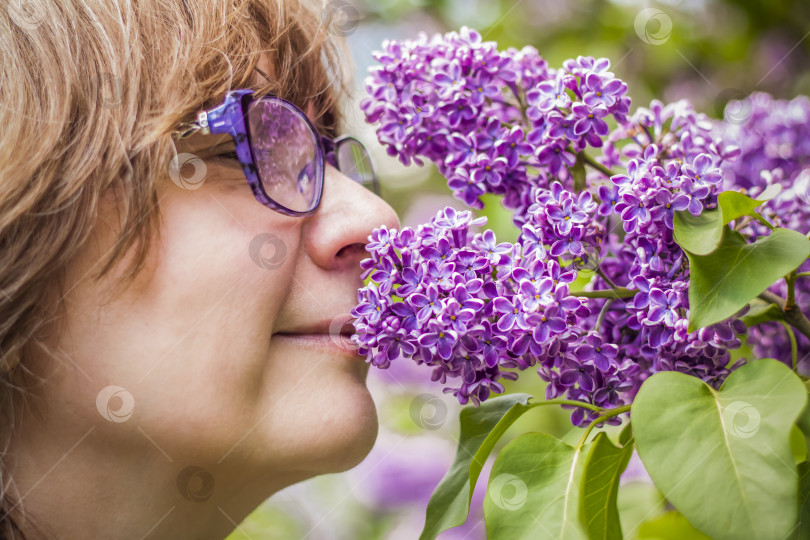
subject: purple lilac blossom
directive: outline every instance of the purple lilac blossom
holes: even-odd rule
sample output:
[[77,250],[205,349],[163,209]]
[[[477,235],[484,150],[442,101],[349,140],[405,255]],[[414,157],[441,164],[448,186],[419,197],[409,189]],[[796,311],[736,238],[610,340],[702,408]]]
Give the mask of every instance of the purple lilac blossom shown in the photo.
[[[770,98],[756,97],[749,125],[723,126],[694,110],[686,100],[665,104],[656,100],[630,114],[626,85],[609,71],[609,60],[578,56],[554,70],[531,47],[498,51],[494,43],[482,41],[478,33],[468,29],[404,42],[386,41],[367,82],[368,97],[361,104],[369,122],[378,123],[377,138],[402,163],[433,161],[457,197],[473,208],[482,208],[481,193],[499,194],[522,233],[515,244],[498,242],[491,230],[474,234],[471,228],[482,223],[469,213],[446,209],[418,229],[375,230],[366,248],[372,257],[361,264],[370,283],[358,293],[354,339],[371,363],[384,368],[401,356],[432,367],[432,377],[463,403],[477,404],[503,389],[501,379],[516,379],[517,373],[532,366],[546,383],[546,399],[565,398],[608,408],[629,404],[643,381],[658,371],[681,371],[718,387],[733,368],[729,350],[739,347],[746,328],[738,315],[688,334],[688,260],[673,238],[673,212],[713,209],[721,189],[740,185],[756,195],[773,181],[792,186],[793,194],[771,203],[770,219],[803,232],[809,222],[810,174],[794,164],[807,162],[809,137],[801,131],[810,123],[807,101],[783,103],[775,119],[769,117]],[[422,114],[404,89],[417,83],[425,89],[433,114]],[[583,297],[594,290],[630,289],[631,295],[607,299]],[[582,407],[573,407],[571,422],[581,426],[597,416]],[[761,334],[759,348],[784,349],[786,343]],[[796,155],[786,157],[769,149],[768,136]],[[592,169],[581,186],[574,177],[584,164]],[[588,280],[581,293],[570,285],[579,276]],[[752,170],[769,170],[768,175],[745,176]],[[765,233],[752,226],[751,238]]]

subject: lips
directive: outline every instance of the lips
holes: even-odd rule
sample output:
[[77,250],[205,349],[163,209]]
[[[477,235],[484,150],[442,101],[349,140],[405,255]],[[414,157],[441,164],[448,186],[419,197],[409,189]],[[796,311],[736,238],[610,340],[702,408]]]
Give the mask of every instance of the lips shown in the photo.
[[292,329],[278,332],[274,335],[314,335],[343,336],[350,337],[355,331],[353,324],[353,318],[347,314],[343,314],[331,319],[318,322],[313,324],[297,326]]
[[353,318],[346,313],[329,320],[324,320],[311,324],[296,326],[292,329],[274,333],[273,339],[294,343],[299,348],[313,349],[332,354],[336,353],[357,358],[361,358],[358,354],[358,347],[350,338],[354,332],[354,328],[352,324]]

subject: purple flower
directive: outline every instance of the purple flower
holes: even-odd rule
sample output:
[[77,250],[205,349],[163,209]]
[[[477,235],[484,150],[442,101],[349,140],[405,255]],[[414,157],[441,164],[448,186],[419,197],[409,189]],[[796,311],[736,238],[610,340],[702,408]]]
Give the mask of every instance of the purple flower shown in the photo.
[[566,108],[570,106],[571,100],[566,91],[565,85],[562,77],[557,77],[555,81],[543,81],[527,93],[527,99],[529,104],[534,106],[543,111],[549,111],[553,109]]
[[520,291],[525,310],[530,312],[537,311],[542,307],[550,305],[554,302],[554,298],[551,293],[554,287],[553,281],[548,278],[544,278],[538,284],[528,280],[521,282]]
[[458,62],[452,61],[442,66],[444,70],[437,70],[433,76],[433,81],[437,87],[441,98],[446,98],[452,96],[463,88],[465,81],[461,73],[461,67]]
[[470,309],[463,309],[460,303],[455,298],[450,298],[447,302],[445,310],[439,315],[438,320],[447,327],[455,331],[456,333],[461,334],[465,332],[468,324],[475,316],[475,312]]
[[691,179],[697,182],[710,183],[717,183],[723,178],[719,168],[713,165],[712,160],[708,154],[699,154],[694,160],[691,165],[684,165],[682,168],[683,172]]
[[536,342],[541,343],[545,343],[551,339],[552,335],[560,333],[566,328],[566,324],[565,320],[557,315],[558,309],[555,307],[550,307],[541,314],[535,314],[531,316],[531,321],[534,325],[533,336]]
[[554,221],[557,232],[561,235],[567,235],[571,230],[574,224],[586,223],[588,217],[586,213],[573,208],[573,199],[567,199],[561,207],[553,207],[549,208],[547,215]]
[[563,365],[560,370],[560,382],[565,386],[570,386],[577,384],[579,388],[587,392],[592,392],[595,387],[594,375],[595,371],[593,366],[587,364],[583,364],[570,357],[566,356],[562,361]]
[[600,372],[607,372],[618,353],[618,346],[614,344],[604,343],[603,339],[599,334],[591,333],[584,340],[584,342],[575,349],[574,354],[579,361],[584,362],[591,362]]
[[439,290],[435,283],[430,283],[427,287],[425,294],[415,293],[409,296],[408,300],[412,306],[417,310],[417,319],[420,323],[424,323],[429,317],[439,315],[442,311],[444,306],[439,298]]
[[608,115],[608,109],[602,105],[592,108],[582,104],[577,104],[572,106],[572,111],[577,119],[574,128],[574,133],[578,136],[591,132],[601,137],[609,134],[609,128],[606,122],[602,118]]
[[511,246],[506,243],[498,243],[494,234],[491,230],[487,230],[481,235],[476,235],[476,237],[471,244],[492,262],[497,262],[500,254],[506,253],[511,250]]
[[658,204],[650,213],[651,219],[655,220],[659,220],[663,218],[665,225],[670,229],[674,229],[673,220],[674,212],[683,210],[688,208],[690,201],[687,196],[680,194],[674,196],[669,190],[661,190],[656,195],[655,200]]
[[508,299],[503,297],[499,297],[494,299],[492,303],[495,311],[502,314],[499,318],[497,324],[498,331],[504,332],[508,331],[515,327],[526,329],[528,328],[523,309],[519,298]]
[[443,359],[448,360],[452,357],[454,347],[458,340],[458,334],[452,330],[444,328],[439,322],[433,320],[428,323],[428,332],[421,335],[418,339],[420,345],[429,349]]
[[669,291],[665,292],[659,289],[655,288],[650,291],[649,296],[651,309],[648,318],[649,323],[659,323],[663,321],[668,327],[674,327],[676,322],[679,318],[676,308],[680,305],[680,301],[677,292],[673,291]]
[[378,322],[381,318],[385,305],[380,295],[376,286],[372,283],[365,290],[358,292],[358,298],[360,302],[352,311],[353,317],[363,317],[367,318],[369,322],[374,323]]
[[613,79],[609,80],[605,83],[604,79],[595,73],[588,73],[585,78],[587,87],[589,91],[583,96],[583,101],[588,107],[593,108],[600,106],[607,108],[613,106],[616,102],[618,97],[626,92],[627,88],[623,82],[617,79]]

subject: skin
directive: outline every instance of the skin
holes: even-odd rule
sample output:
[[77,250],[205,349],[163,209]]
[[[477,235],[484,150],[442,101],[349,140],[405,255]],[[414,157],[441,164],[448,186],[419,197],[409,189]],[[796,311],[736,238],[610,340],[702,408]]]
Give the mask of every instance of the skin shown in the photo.
[[[371,192],[327,165],[322,205],[313,216],[287,217],[256,202],[237,163],[219,162],[207,156],[208,149],[229,137],[196,135],[178,143],[178,152],[193,152],[205,162],[207,174],[198,189],[182,189],[166,178],[159,191],[160,239],[152,246],[146,268],[123,294],[110,294],[126,260],[100,283],[86,277],[116,238],[115,200],[104,200],[100,219],[80,259],[66,270],[65,326],[41,346],[42,353],[30,368],[44,378],[37,415],[27,415],[12,439],[12,474],[26,510],[58,538],[222,538],[268,496],[287,486],[316,475],[347,470],[361,461],[372,447],[377,433],[377,413],[365,384],[367,366],[337,334],[356,300],[364,243],[374,226],[399,226],[394,210]],[[266,232],[277,236],[276,245],[266,244],[260,254],[279,265],[263,269],[250,254],[250,243]],[[121,393],[97,406],[98,393],[111,384],[123,388],[132,398],[131,416]],[[123,421],[106,420],[107,407]]]

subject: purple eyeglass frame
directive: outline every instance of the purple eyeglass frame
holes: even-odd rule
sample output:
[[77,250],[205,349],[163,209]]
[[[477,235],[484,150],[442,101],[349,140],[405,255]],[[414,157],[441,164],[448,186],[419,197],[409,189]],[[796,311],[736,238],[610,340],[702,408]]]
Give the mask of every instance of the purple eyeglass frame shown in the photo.
[[[296,217],[311,215],[319,208],[323,192],[326,162],[338,169],[338,165],[334,153],[340,142],[351,139],[363,145],[352,136],[343,136],[333,139],[320,134],[306,114],[292,102],[271,94],[266,94],[258,99],[269,99],[277,101],[290,110],[304,121],[315,137],[316,144],[314,160],[316,169],[315,176],[318,182],[316,199],[311,209],[302,211],[293,210],[277,202],[267,195],[262,184],[250,145],[250,140],[246,120],[249,106],[253,99],[253,89],[238,89],[227,92],[223,103],[216,107],[198,113],[196,122],[181,124],[183,129],[174,132],[180,140],[198,131],[203,135],[214,134],[230,134],[235,142],[235,153],[241,165],[248,183],[255,198],[264,205],[285,215]],[[373,175],[373,191],[377,192],[376,175]]]

